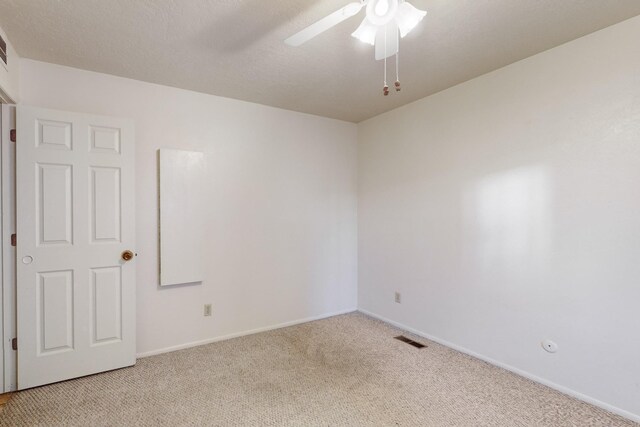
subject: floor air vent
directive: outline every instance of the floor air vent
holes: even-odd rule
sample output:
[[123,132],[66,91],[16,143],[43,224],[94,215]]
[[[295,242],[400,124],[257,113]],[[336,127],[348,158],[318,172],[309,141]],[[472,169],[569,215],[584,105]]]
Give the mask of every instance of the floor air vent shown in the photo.
[[420,349],[425,347],[426,346],[422,344],[412,340],[406,337],[401,335],[394,338],[398,340],[406,343]]

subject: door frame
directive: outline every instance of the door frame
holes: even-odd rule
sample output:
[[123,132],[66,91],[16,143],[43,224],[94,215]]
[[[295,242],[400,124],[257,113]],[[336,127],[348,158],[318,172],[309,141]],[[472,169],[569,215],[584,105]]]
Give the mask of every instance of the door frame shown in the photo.
[[17,390],[17,368],[16,364],[17,352],[12,349],[11,340],[16,337],[16,257],[15,248],[10,244],[11,235],[16,231],[15,178],[15,145],[10,139],[10,130],[15,128],[16,110],[15,105],[2,104],[0,114],[1,123],[0,128],[0,198],[2,225],[0,248],[1,255],[0,276],[2,285],[0,299],[2,303],[0,322],[0,334],[2,338],[0,360],[2,360],[0,379],[0,392],[8,392]]
[[[5,389],[4,380],[4,351],[5,347],[4,342],[4,326],[3,317],[5,312],[4,305],[4,298],[3,294],[4,288],[4,280],[3,276],[4,270],[3,266],[4,262],[4,255],[5,251],[3,245],[0,243],[0,336],[2,340],[0,343],[0,360],[2,369],[0,369],[0,393],[4,393]],[[3,204],[4,193],[2,185],[4,181],[2,174],[4,168],[2,162],[4,158],[4,141],[3,134],[4,124],[2,123],[3,113],[3,103],[1,98],[0,101],[0,144],[2,144],[2,148],[0,148],[0,229],[4,230],[3,222],[4,218],[4,213]],[[0,239],[2,239],[2,235],[0,232]]]

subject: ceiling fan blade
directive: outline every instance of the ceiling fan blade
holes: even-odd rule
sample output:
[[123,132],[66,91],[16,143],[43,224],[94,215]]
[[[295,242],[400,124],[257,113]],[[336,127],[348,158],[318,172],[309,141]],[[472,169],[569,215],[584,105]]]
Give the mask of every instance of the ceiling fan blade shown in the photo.
[[392,20],[383,27],[380,28],[376,34],[375,45],[375,60],[381,60],[387,58],[396,54],[399,49],[399,29],[396,20]]
[[366,2],[352,2],[335,12],[318,21],[290,37],[285,40],[285,44],[292,46],[299,46],[325,31],[331,28],[345,20],[359,13]]

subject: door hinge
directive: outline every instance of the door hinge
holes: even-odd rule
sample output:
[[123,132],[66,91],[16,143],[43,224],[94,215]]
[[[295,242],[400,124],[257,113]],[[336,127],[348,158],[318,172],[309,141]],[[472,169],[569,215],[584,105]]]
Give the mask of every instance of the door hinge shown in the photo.
[[13,338],[11,341],[12,347],[13,350],[17,350],[18,348],[18,343],[17,338]]
[[11,246],[15,247],[17,244],[17,236],[16,234],[12,234],[11,237]]
[[16,142],[16,129],[11,129],[10,132],[10,141],[12,142]]

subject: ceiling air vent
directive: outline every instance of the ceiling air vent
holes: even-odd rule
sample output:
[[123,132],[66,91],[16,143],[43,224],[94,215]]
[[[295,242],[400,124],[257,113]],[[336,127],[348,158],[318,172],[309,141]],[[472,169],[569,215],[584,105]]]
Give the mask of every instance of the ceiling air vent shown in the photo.
[[7,48],[6,41],[0,35],[0,58],[5,65],[7,64]]

